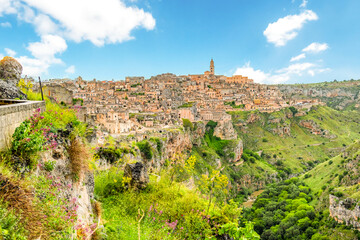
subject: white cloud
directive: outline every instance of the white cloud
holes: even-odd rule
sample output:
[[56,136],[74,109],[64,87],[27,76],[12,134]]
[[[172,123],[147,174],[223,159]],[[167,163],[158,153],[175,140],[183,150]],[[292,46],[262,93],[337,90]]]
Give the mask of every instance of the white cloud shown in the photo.
[[16,10],[16,5],[17,5],[16,1],[12,0],[0,0],[0,16],[3,16],[5,14],[12,14],[16,13],[17,9]]
[[134,29],[143,28],[147,30],[154,30],[156,22],[151,13],[147,12],[135,6],[126,6],[125,0],[61,0],[0,0],[0,16],[8,14],[16,14],[18,20],[26,22],[33,25],[37,33],[41,38],[41,42],[30,43],[27,49],[29,50],[34,58],[27,56],[22,56],[17,59],[24,65],[24,74],[33,75],[38,75],[46,72],[51,65],[62,63],[62,60],[54,56],[63,53],[67,48],[66,40],[78,42],[89,41],[97,46],[102,46],[105,44],[111,44],[120,43],[134,38],[131,34]]
[[18,60],[23,66],[23,74],[31,76],[37,76],[47,72],[49,67],[54,64],[63,64],[62,60],[56,57],[57,54],[61,54],[67,49],[67,45],[65,40],[59,36],[53,35],[45,35],[41,37],[41,42],[30,43],[27,48],[35,58],[30,58],[26,56],[19,57]]
[[303,0],[301,4],[300,3],[300,7],[305,8],[306,8],[308,1],[309,0]]
[[306,57],[305,53],[303,53],[299,55],[291,58],[290,61],[291,62],[298,61],[302,59],[306,58]]
[[17,54],[16,53],[14,50],[7,48],[4,49],[7,55],[13,57]]
[[55,58],[55,54],[61,53],[65,51],[67,47],[66,41],[62,38],[58,36],[54,35],[45,35],[41,37],[41,42],[38,42],[30,43],[27,49],[30,51],[35,58],[47,60],[47,61],[57,63],[61,62],[61,60]]
[[266,37],[268,42],[275,44],[275,46],[284,46],[290,40],[296,37],[298,33],[298,31],[302,28],[305,23],[309,21],[313,21],[319,19],[316,13],[310,10],[305,10],[301,14],[297,15],[289,15],[283,18],[278,19],[276,22],[270,23],[266,29],[263,33]]
[[12,26],[10,22],[2,22],[1,24],[0,22],[0,26],[6,28],[11,28]]
[[[144,28],[147,30],[153,30],[155,26],[155,20],[151,14],[133,6],[128,8],[122,1],[116,0],[105,0],[101,1],[95,0],[54,0],[50,1],[46,0],[24,0],[29,6],[41,12],[45,16],[49,17],[46,26],[50,25],[49,30],[53,31],[55,21],[60,35],[68,39],[78,42],[88,40],[99,47],[107,43],[120,43],[132,39],[131,31],[137,28]],[[41,22],[34,19],[32,22],[38,30]],[[47,33],[53,33],[51,32],[44,32]]]
[[235,75],[242,75],[254,80],[255,82],[262,83],[269,77],[268,74],[265,73],[260,70],[256,70],[251,67],[249,62],[242,67],[238,68],[237,68],[234,74]]
[[66,69],[65,72],[70,74],[74,74],[75,72],[75,67],[76,66],[72,65]]
[[304,71],[316,66],[315,64],[306,62],[307,63],[298,63],[289,65],[287,68],[283,68],[279,70],[275,71],[278,73],[292,74],[296,74],[300,76],[301,76]]
[[277,70],[272,73],[271,72],[267,73],[261,70],[252,68],[248,62],[242,67],[236,69],[234,75],[241,75],[246,76],[258,83],[264,83],[277,84],[286,82],[296,77],[301,76],[307,75],[314,76],[319,73],[330,70],[329,68],[325,69],[318,68],[317,64],[307,62],[303,63],[298,63],[289,65],[288,67]]
[[22,56],[16,59],[22,64],[23,68],[23,74],[26,75],[34,77],[40,76],[42,74],[47,72],[47,70],[50,66],[50,64],[46,61],[34,58],[30,58],[26,56]]
[[327,43],[319,43],[313,42],[315,43],[312,43],[301,51],[311,53],[317,53],[327,50],[329,47]]

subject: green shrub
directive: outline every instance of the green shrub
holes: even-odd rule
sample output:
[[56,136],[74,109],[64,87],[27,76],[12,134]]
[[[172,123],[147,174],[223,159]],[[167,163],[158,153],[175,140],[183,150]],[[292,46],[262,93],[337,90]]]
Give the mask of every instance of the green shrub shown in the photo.
[[142,140],[144,141],[139,142],[136,144],[146,160],[151,160],[153,156],[153,155],[150,143],[146,140]]
[[193,130],[194,127],[192,122],[188,119],[182,119],[183,123],[183,127],[188,130]]
[[27,238],[27,232],[24,228],[24,227],[19,220],[19,217],[15,215],[13,211],[8,210],[7,206],[4,203],[0,202],[0,239],[11,239],[26,240]]
[[334,195],[339,198],[343,197],[345,195],[343,193],[338,191],[339,192],[336,192],[332,195]]
[[13,135],[13,139],[11,149],[12,154],[20,158],[20,162],[14,164],[23,164],[31,170],[37,164],[35,156],[39,151],[43,150],[43,146],[45,141],[43,135],[41,131],[34,132],[29,120],[26,120],[16,129]]
[[96,159],[102,158],[106,160],[108,163],[113,164],[117,162],[120,158],[121,157],[123,152],[122,149],[120,149],[113,147],[108,147],[106,148],[100,147],[94,155]]
[[54,170],[56,163],[56,161],[48,161],[44,163],[44,169],[49,172],[52,172],[50,171]]

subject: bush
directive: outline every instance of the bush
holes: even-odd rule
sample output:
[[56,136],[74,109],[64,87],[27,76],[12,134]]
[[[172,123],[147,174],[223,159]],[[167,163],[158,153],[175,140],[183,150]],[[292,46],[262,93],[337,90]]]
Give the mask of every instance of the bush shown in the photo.
[[52,172],[50,171],[54,170],[56,162],[57,161],[48,161],[44,163],[44,169],[49,172]]
[[32,128],[29,120],[26,120],[16,129],[13,135],[13,139],[11,149],[12,154],[20,158],[20,162],[14,164],[25,164],[25,166],[31,170],[37,163],[34,158],[37,153],[43,149],[44,139],[42,132],[38,131],[34,132]]
[[8,210],[7,206],[4,203],[0,202],[0,239],[11,239],[26,240],[27,238],[27,234],[22,223],[20,222],[18,217],[17,217],[13,211]]
[[334,195],[339,198],[343,197],[345,195],[343,193],[338,191],[339,192],[335,192]]
[[192,122],[188,119],[182,119],[183,123],[183,127],[186,129],[191,130],[193,130],[194,127]]
[[101,158],[105,159],[108,163],[113,164],[117,162],[120,158],[123,152],[121,149],[116,148],[112,147],[104,148],[100,147],[96,153],[95,153],[94,157],[97,159]]
[[298,111],[295,107],[291,106],[290,108],[289,106],[289,109],[292,113],[294,117],[295,115]]
[[151,160],[153,156],[153,155],[150,143],[146,140],[144,140],[142,141],[137,143],[137,145],[140,151],[143,155],[146,160]]

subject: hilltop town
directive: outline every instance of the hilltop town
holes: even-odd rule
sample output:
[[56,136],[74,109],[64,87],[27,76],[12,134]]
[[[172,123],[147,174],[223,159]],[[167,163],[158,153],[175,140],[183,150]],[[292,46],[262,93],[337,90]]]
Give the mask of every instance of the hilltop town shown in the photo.
[[300,108],[308,108],[315,104],[321,104],[317,99],[297,99],[285,98],[278,86],[272,85],[259,84],[245,76],[237,75],[229,77],[215,74],[215,66],[213,58],[210,63],[210,69],[202,74],[177,76],[170,73],[154,76],[148,79],[141,77],[126,77],[125,81],[86,81],[79,77],[74,80],[59,79],[47,81],[43,83],[46,89],[44,94],[54,99],[59,103],[77,105],[79,116],[82,120],[101,126],[108,132],[112,134],[119,134],[159,126],[164,127],[178,124],[182,119],[188,119],[192,122],[197,121],[229,121],[232,117],[225,112],[237,110],[241,111],[258,110],[262,112],[271,112],[279,110],[285,107],[295,106]]

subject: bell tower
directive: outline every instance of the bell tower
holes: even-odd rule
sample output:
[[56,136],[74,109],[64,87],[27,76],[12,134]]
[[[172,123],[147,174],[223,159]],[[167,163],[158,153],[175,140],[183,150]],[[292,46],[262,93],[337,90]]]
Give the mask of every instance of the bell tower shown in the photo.
[[214,75],[214,69],[215,71],[214,63],[213,59],[211,59],[210,64],[210,74]]

